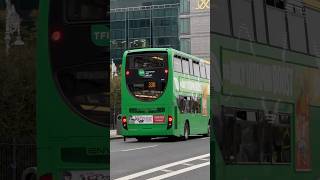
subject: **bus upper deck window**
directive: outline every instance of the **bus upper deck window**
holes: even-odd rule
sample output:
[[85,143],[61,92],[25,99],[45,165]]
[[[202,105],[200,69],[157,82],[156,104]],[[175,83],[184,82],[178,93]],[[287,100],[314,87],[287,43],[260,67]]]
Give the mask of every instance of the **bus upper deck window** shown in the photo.
[[150,101],[154,100],[158,98],[162,95],[167,84],[169,70],[168,67],[168,54],[165,52],[140,52],[138,53],[129,53],[126,58],[125,73],[126,71],[126,81],[128,89],[132,94],[136,98],[141,100]]

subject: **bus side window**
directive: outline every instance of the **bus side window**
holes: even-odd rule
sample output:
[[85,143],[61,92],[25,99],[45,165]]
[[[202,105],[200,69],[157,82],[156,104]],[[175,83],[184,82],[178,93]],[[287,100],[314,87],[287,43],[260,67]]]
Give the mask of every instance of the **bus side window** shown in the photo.
[[190,105],[189,100],[190,102],[190,97],[184,96],[179,96],[177,100],[178,100],[178,106],[181,113],[189,113],[190,111],[190,107],[189,107]]
[[193,67],[194,75],[198,77],[200,77],[200,73],[199,62],[197,62],[193,61]]
[[183,99],[187,100],[184,102],[186,103],[185,106],[185,112],[187,113],[191,113],[191,97],[187,96]]
[[173,65],[174,63],[174,71],[179,72],[181,73],[182,71],[181,57],[175,55],[174,58],[173,63],[174,61]]
[[192,113],[196,113],[196,104],[195,97],[191,97],[189,104],[190,106],[190,112]]
[[201,113],[202,112],[201,103],[201,98],[197,97],[196,101],[197,103],[197,113]]
[[177,101],[178,107],[181,113],[195,113],[193,114],[201,113],[201,99],[199,97],[189,96],[179,96],[177,99]]
[[210,79],[210,65],[209,64],[205,64],[206,74],[207,75],[207,79]]
[[200,74],[201,78],[207,78],[205,70],[205,65],[201,63],[200,66]]
[[189,68],[189,63],[187,59],[183,58],[182,61],[182,67],[183,73],[188,74],[190,73]]
[[178,96],[177,98],[177,102],[180,113],[184,113],[184,108],[185,104],[184,101],[184,97],[182,96]]
[[192,104],[191,102],[192,106],[192,113],[198,114],[196,113],[201,113],[201,107],[200,98],[198,97],[193,97],[192,100]]

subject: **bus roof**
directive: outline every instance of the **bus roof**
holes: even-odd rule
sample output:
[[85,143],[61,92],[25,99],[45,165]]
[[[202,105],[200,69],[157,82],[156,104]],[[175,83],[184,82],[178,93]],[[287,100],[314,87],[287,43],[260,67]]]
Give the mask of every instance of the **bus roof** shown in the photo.
[[210,61],[203,59],[197,57],[183,52],[181,51],[176,50],[172,48],[141,48],[139,49],[135,49],[127,50],[123,53],[125,54],[130,53],[142,52],[151,51],[165,51],[169,52],[170,51],[174,53],[176,55],[183,56],[200,62],[200,61],[206,64],[210,64]]

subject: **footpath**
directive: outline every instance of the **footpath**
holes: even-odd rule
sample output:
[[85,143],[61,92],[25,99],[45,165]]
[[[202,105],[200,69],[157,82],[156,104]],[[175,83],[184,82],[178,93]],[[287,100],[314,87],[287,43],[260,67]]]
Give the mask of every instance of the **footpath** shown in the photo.
[[110,130],[110,139],[119,139],[124,138],[120,135],[119,135],[117,130]]

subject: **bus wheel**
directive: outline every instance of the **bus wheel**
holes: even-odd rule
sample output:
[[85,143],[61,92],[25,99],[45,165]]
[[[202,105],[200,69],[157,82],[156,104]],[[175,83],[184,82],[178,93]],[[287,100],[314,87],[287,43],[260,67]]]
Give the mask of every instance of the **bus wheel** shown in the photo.
[[189,139],[190,131],[189,123],[187,122],[185,122],[184,129],[184,133],[183,140],[188,140]]
[[210,123],[208,126],[207,133],[203,135],[206,137],[210,137],[210,132],[211,134],[210,127]]
[[36,180],[37,178],[36,174],[30,174],[29,177],[28,175],[26,180]]

